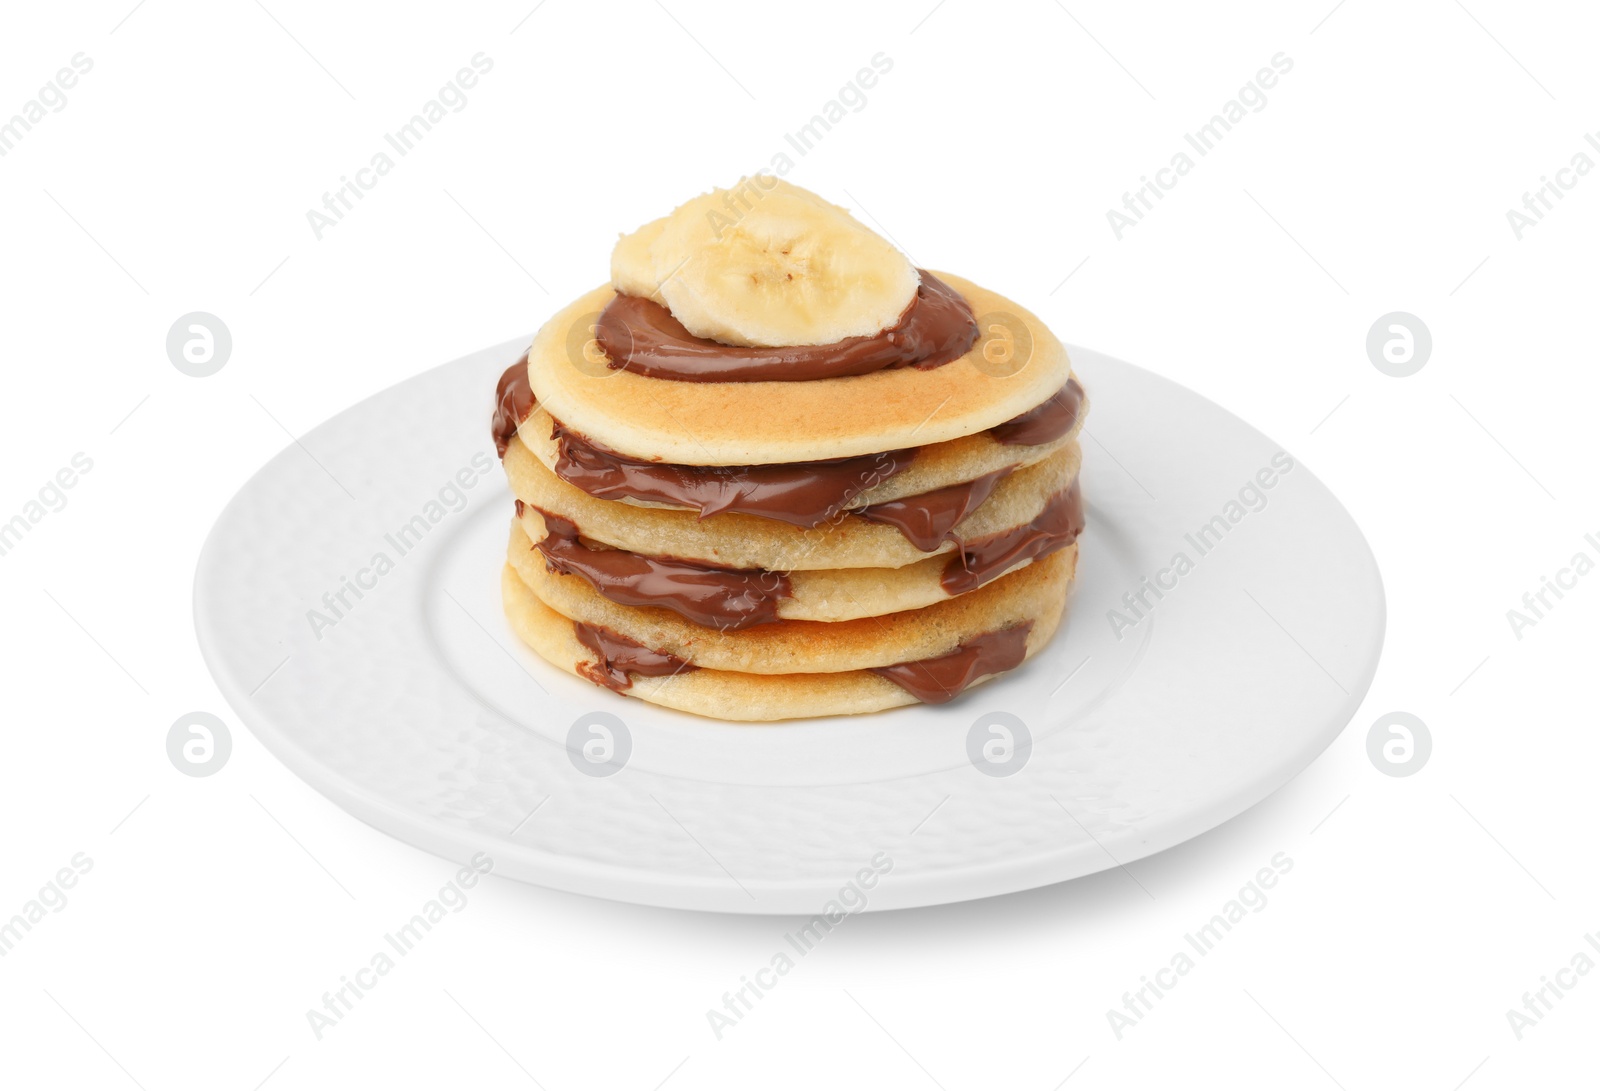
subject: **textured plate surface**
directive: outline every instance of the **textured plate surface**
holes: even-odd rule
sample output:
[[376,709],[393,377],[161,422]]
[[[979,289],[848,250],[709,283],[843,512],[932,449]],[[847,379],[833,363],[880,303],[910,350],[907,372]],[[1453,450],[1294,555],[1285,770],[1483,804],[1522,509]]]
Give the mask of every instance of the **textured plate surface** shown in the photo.
[[296,773],[357,817],[407,842],[458,862],[487,851],[498,873],[550,887],[649,904],[735,912],[816,914],[864,867],[892,868],[866,895],[870,910],[943,903],[1037,887],[1123,864],[1191,839],[1262,800],[1316,757],[1352,717],[1375,672],[1385,623],[1381,580],[1363,536],[1329,490],[1267,438],[1200,396],[1150,373],[1082,349],[1072,359],[1095,403],[1083,443],[1088,522],[1070,616],[1053,642],[1023,670],[939,708],[919,706],[861,717],[752,726],[707,721],[611,694],[549,667],[517,643],[502,618],[497,594],[511,500],[486,428],[496,377],[527,343],[524,338],[429,371],[341,413],[271,460],[226,507],[203,548],[196,577],[195,612],[201,652],[238,717]]

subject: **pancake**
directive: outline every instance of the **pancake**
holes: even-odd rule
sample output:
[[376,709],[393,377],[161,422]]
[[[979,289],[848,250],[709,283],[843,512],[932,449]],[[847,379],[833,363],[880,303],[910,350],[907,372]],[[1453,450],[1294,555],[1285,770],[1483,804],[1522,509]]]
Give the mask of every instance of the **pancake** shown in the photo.
[[[666,707],[723,720],[755,722],[873,712],[918,703],[917,697],[893,682],[867,670],[773,675],[759,675],[712,669],[692,669],[657,677],[630,675],[626,694]],[[502,571],[502,595],[505,612],[515,634],[539,656],[567,673],[586,678],[596,667],[597,654],[579,640],[573,621],[546,606],[507,564]],[[1026,639],[1025,658],[1030,658],[1047,644],[1060,624],[1064,600],[1042,611]],[[993,676],[980,677],[974,686]]]
[[[752,569],[738,574],[751,584],[751,590],[735,591],[746,605],[753,596],[769,603],[774,620],[839,622],[921,608],[955,597],[940,581],[956,558],[939,554],[900,568],[817,569],[775,574]],[[547,559],[535,549],[534,542],[545,540],[545,521],[537,509],[528,508],[514,521],[509,560],[521,572],[532,566],[550,568]],[[1025,556],[986,575],[983,584],[1034,561]],[[725,616],[719,621],[700,620],[714,628],[744,628],[744,619]],[[586,580],[582,574],[550,575],[551,580]],[[1061,550],[1076,555],[1075,541]],[[764,616],[747,623],[769,623]],[[766,613],[746,608],[748,614]],[[701,608],[700,615],[712,612]]]
[[[917,448],[909,465],[857,494],[845,507],[853,508],[893,500],[969,481],[1006,468],[1030,465],[1061,451],[1076,440],[1088,411],[1087,396],[1082,399],[1075,424],[1063,435],[1049,443],[1026,445],[999,442],[987,431]],[[519,427],[518,438],[548,469],[558,471],[558,443],[553,434],[555,419],[543,407],[536,407]],[[659,501],[629,497],[611,497],[642,506],[671,507],[677,506]]]
[[1075,568],[1076,552],[1060,551],[971,592],[922,608],[840,622],[780,621],[735,631],[719,631],[690,621],[670,609],[620,604],[607,599],[580,577],[551,573],[519,529],[512,528],[507,561],[520,578],[547,606],[575,621],[608,629],[635,643],[703,668],[759,674],[826,673],[871,668],[943,656],[975,636],[1038,620],[1041,613],[1060,608]]
[[[701,518],[694,512],[598,499],[559,479],[515,437],[506,449],[504,465],[514,495],[528,507],[551,512],[575,524],[584,536],[613,547],[647,555],[660,555],[734,568],[776,571],[865,568],[898,568],[956,549],[948,540],[929,552],[920,550],[896,527],[848,514],[812,530],[756,515],[725,513]],[[1068,485],[1077,474],[1082,454],[1075,442],[1043,460],[1002,477],[990,497],[955,527],[955,533],[970,540],[1028,525],[1040,515],[1050,498]],[[532,539],[543,535],[537,523],[529,532]]]
[[[597,315],[616,293],[609,285],[589,292],[554,316],[537,334],[529,350],[529,380],[541,406],[566,426],[613,450],[634,458],[688,465],[725,466],[776,464],[839,458],[944,442],[970,436],[1013,418],[1043,403],[1065,384],[1071,372],[1066,350],[1041,320],[1017,304],[953,275],[937,273],[968,301],[980,324],[979,340],[964,357],[939,367],[886,369],[862,375],[797,382],[685,382],[651,378],[591,363],[582,353]],[[996,358],[1010,343],[1010,360]]]
[[891,244],[824,199],[775,180],[703,195],[620,240],[612,254],[612,284],[587,293],[554,315],[497,383],[491,430],[517,504],[502,572],[503,608],[517,636],[551,664],[613,692],[716,718],[759,721],[869,712],[920,702],[941,704],[1037,655],[1062,624],[1084,524],[1079,437],[1088,404],[1064,348],[1040,318],[1002,296],[957,277],[916,268]]

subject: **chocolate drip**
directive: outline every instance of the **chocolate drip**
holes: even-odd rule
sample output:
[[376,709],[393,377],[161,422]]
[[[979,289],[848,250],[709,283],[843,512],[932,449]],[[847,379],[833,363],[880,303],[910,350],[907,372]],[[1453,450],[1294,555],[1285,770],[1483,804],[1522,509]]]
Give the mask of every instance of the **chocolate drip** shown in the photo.
[[647,556],[624,550],[591,548],[583,542],[578,527],[569,520],[537,508],[547,528],[547,537],[533,546],[542,555],[550,571],[581,576],[605,598],[628,606],[653,606],[667,608],[696,623],[719,630],[736,630],[779,620],[777,606],[793,592],[787,574],[758,570],[735,570],[662,557]]
[[1075,425],[1081,408],[1084,390],[1074,376],[1049,399],[1035,408],[990,429],[991,436],[1000,443],[1015,445],[1040,445],[1052,442],[1067,434]]
[[[861,494],[905,469],[915,457],[916,448],[825,461],[733,467],[687,466],[634,459],[611,450],[553,421],[552,436],[557,442],[556,475],[591,495],[605,500],[642,499],[691,508],[704,517],[725,512],[752,514],[811,529],[850,513],[897,527],[918,550],[933,552],[957,523],[990,496],[1009,467],[964,483],[852,511],[847,506]],[[1073,378],[1044,404],[989,430],[999,443],[1035,445],[1051,442],[1070,431],[1081,409],[1083,387]],[[491,431],[500,457],[537,403],[528,378],[527,354],[502,375],[497,385]],[[990,577],[984,574],[971,583],[971,574],[986,569],[979,554],[1004,556],[1008,547],[996,537],[969,545],[961,564],[967,575],[946,571],[945,587],[976,586]],[[1042,556],[1072,541],[1077,531],[1059,541],[1021,544],[1013,555]]]
[[574,634],[577,640],[596,654],[598,662],[594,664],[582,663],[577,665],[578,672],[586,679],[619,693],[632,687],[629,673],[653,677],[673,675],[697,669],[694,665],[668,653],[652,650],[608,628],[574,621]]
[[[847,505],[864,492],[905,469],[915,456],[916,448],[817,462],[728,467],[698,466],[653,462],[622,455],[554,420],[551,436],[557,441],[556,475],[596,498],[649,500],[694,509],[703,517],[724,512],[753,514],[812,529],[847,512],[896,526],[924,553],[935,549],[951,527],[988,497],[1008,468],[968,482],[850,512]],[[1035,446],[1050,442],[1069,432],[1081,407],[1083,389],[1074,378],[1042,405],[989,430],[999,443]]]
[[852,513],[871,521],[893,525],[919,550],[932,553],[950,535],[953,528],[992,494],[1001,479],[1015,468],[1009,466],[966,482],[896,500],[879,503],[856,510]]
[[979,587],[1005,570],[1023,561],[1039,559],[1059,550],[1075,541],[1086,525],[1079,481],[1075,478],[1070,487],[1051,498],[1039,515],[1028,524],[1006,531],[965,542],[947,566],[941,578],[941,585],[948,594],[955,596]]
[[1026,621],[1007,628],[978,635],[962,642],[955,651],[941,656],[870,669],[875,673],[893,682],[925,704],[940,704],[950,701],[980,678],[1012,669],[1021,663],[1026,653],[1026,640],[1033,626],[1033,621]]
[[497,384],[495,407],[492,419],[491,430],[499,457],[503,458],[511,440],[517,433],[519,425],[532,411],[536,401],[528,376],[528,357],[525,353],[520,360],[504,372]]
[[809,528],[833,520],[860,494],[904,469],[915,455],[912,449],[817,462],[730,467],[684,466],[638,460],[610,450],[556,422],[552,434],[558,445],[555,469],[557,476],[592,496],[605,499],[633,498],[667,503],[695,509],[702,518],[728,511],[762,516]]
[[741,347],[692,336],[662,305],[642,297],[618,295],[603,310],[596,327],[596,339],[612,363],[608,366],[653,378],[697,382],[799,381],[861,375],[881,370],[910,366],[928,370],[964,357],[978,337],[978,326],[968,303],[950,287],[927,271],[919,271],[921,279],[916,295],[896,325],[873,335],[854,337],[826,345],[775,347]]

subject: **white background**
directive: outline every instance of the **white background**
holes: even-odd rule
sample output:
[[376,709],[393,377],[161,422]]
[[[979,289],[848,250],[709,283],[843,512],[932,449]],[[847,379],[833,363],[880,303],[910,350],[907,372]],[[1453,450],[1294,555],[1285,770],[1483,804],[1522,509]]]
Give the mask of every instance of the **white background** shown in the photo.
[[[79,451],[94,467],[0,564],[7,733],[0,769],[0,917],[13,913],[79,851],[94,861],[69,898],[0,962],[0,1070],[7,1085],[175,1088],[404,1087],[1058,1087],[1162,1086],[1487,1088],[1592,1084],[1600,973],[1586,978],[1518,1041],[1505,1016],[1599,932],[1594,671],[1600,577],[1587,578],[1519,641],[1505,615],[1600,531],[1594,479],[1597,174],[1586,177],[1519,241],[1505,215],[1600,130],[1593,10],[1498,0],[1201,5],[1052,2],[759,5],[544,2],[374,4],[98,2],[6,6],[0,31],[0,120],[83,51],[94,69],[1,160],[0,327],[4,332],[0,520],[13,516]],[[788,178],[855,209],[927,265],[959,272],[1034,309],[1063,337],[1159,371],[1231,408],[1297,454],[1343,499],[1367,533],[1384,571],[1391,621],[1383,665],[1356,721],[1304,775],[1238,821],[1166,854],[1121,871],[990,902],[855,918],[719,1042],[704,1017],[794,922],[639,909],[495,881],[320,1042],[304,1017],[455,869],[351,820],[292,776],[236,723],[202,667],[190,623],[190,575],[204,531],[246,476],[295,436],[369,393],[481,346],[529,333],[560,304],[602,281],[615,235],[786,151],[797,160]],[[1295,861],[1269,902],[1120,1041],[1105,1016],[1278,851]],[[495,65],[455,112],[319,242],[304,216],[480,50]],[[1120,242],[1105,215],[1280,51],[1295,65],[1248,118]],[[209,779],[180,776],[163,749],[168,725],[198,708],[235,728],[231,763]],[[1419,715],[1433,731],[1433,758],[1413,777],[1383,776],[1366,758],[1366,728],[1395,708]],[[229,364],[206,380],[175,371],[163,345],[174,319],[197,309],[223,317],[235,340]],[[1380,375],[1363,346],[1377,316],[1412,311],[1433,330],[1433,358],[1414,378]],[[894,61],[867,101],[801,158],[784,141],[879,51]]]

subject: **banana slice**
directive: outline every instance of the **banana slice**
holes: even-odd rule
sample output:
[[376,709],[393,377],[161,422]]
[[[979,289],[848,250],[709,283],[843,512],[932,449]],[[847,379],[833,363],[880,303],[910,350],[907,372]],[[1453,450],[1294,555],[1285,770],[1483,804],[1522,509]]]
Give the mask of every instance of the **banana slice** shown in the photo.
[[662,301],[657,294],[658,283],[650,256],[650,249],[661,234],[668,221],[666,216],[646,224],[631,234],[622,236],[615,246],[611,261],[612,285],[619,293],[655,299],[658,303]]
[[876,333],[897,323],[915,296],[919,279],[916,269],[895,247],[851,217],[848,212],[805,190],[768,175],[757,175],[728,190],[714,189],[620,239],[612,255],[612,285],[621,293],[645,296],[663,304],[692,334],[732,345],[765,347],[822,344]]

